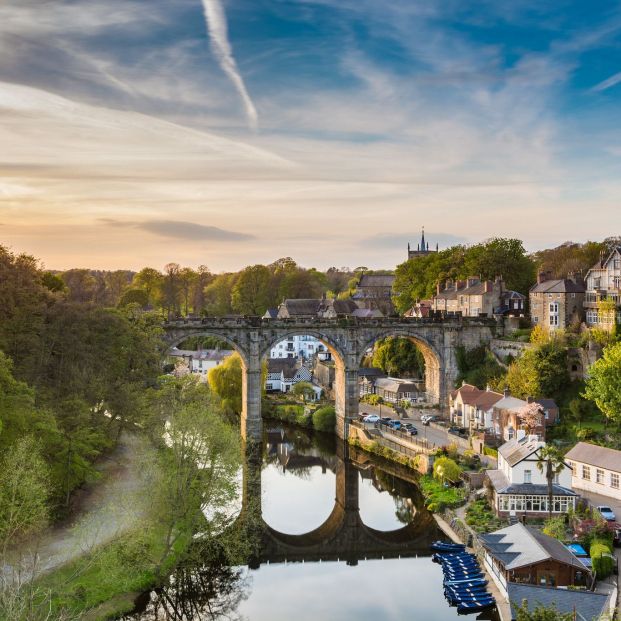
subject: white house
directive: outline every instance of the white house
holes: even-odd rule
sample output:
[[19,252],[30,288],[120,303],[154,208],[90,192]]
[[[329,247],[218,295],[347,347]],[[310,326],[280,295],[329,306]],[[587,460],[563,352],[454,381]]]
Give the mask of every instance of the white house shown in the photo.
[[189,372],[205,376],[211,368],[215,367],[222,363],[226,358],[235,352],[231,350],[215,350],[211,349],[205,350],[181,350],[176,348],[172,348],[168,355],[176,361],[183,361],[187,366]]
[[[535,436],[531,435],[509,441],[501,446],[498,451],[498,469],[485,472],[493,490],[493,503],[497,515],[505,517],[512,515],[525,515],[533,517],[541,517],[548,513],[548,484],[545,474],[545,466],[541,472],[537,465],[540,459],[540,450],[547,445]],[[553,485],[552,514],[566,513],[569,507],[574,508],[578,496],[571,490],[571,469],[567,466],[555,476]]]
[[621,500],[621,451],[584,442],[580,442],[566,454],[565,458],[572,470],[571,485],[573,489],[586,491]]
[[320,352],[324,352],[328,349],[321,341],[314,337],[309,335],[293,335],[276,344],[270,351],[270,358],[301,358],[307,361]]
[[607,256],[602,255],[599,260],[588,272],[586,278],[586,292],[584,304],[586,311],[586,325],[610,329],[614,322],[614,313],[602,311],[599,306],[601,301],[607,301],[614,302],[616,310],[617,320],[621,319],[621,247],[615,247]]
[[[290,358],[280,359],[269,358],[268,361],[268,369],[266,381],[266,392],[289,392],[294,385],[300,382],[312,382],[313,376],[312,371],[307,367],[303,365],[299,366],[295,360]],[[319,386],[312,384],[315,393],[314,398],[319,399],[323,389]]]

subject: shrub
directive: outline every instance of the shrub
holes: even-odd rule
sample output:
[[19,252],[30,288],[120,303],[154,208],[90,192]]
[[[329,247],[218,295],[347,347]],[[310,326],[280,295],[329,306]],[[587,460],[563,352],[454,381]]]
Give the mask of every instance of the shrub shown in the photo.
[[443,482],[447,481],[453,483],[458,482],[463,469],[453,460],[448,457],[440,457],[435,460],[433,467],[434,478],[438,479]]
[[335,408],[332,406],[325,406],[316,410],[312,416],[312,423],[314,428],[319,431],[328,432],[333,432],[336,424],[336,419]]
[[612,574],[614,567],[614,560],[612,554],[612,550],[608,541],[601,539],[595,539],[591,542],[590,553],[593,568],[600,580]]
[[487,446],[485,446],[484,449],[484,455],[492,457],[496,459],[498,458],[498,452],[497,450]]
[[550,518],[545,521],[543,529],[543,533],[556,539],[562,541],[566,538],[567,532],[564,517],[558,517]]

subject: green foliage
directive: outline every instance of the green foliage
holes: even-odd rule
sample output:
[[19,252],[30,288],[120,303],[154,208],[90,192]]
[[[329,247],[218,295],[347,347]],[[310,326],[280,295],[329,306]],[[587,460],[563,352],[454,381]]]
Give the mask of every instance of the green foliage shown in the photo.
[[505,371],[502,366],[498,363],[491,352],[483,345],[467,350],[462,346],[456,347],[456,357],[459,373],[456,381],[456,385],[461,385],[462,381],[477,386],[478,388],[485,389],[487,385],[495,383],[504,375]]
[[372,362],[372,366],[379,368],[388,375],[399,377],[424,377],[425,367],[425,361],[422,353],[418,347],[409,339],[396,337],[388,337],[388,338],[377,341],[373,351]]
[[558,517],[552,517],[547,519],[544,524],[543,533],[547,535],[555,538],[561,541],[565,541],[567,538],[567,527],[565,521],[565,517],[560,516]]
[[309,382],[297,382],[292,388],[291,392],[296,396],[301,397],[303,401],[313,398],[315,392],[311,383]]
[[447,508],[460,506],[465,501],[465,492],[463,488],[458,488],[445,485],[432,477],[426,475],[420,478],[420,485],[422,493],[426,500],[426,505],[429,510],[440,512]]
[[454,460],[448,457],[440,457],[435,460],[433,467],[433,477],[444,483],[446,482],[455,483],[459,481],[462,469]]
[[484,446],[484,455],[492,457],[496,459],[498,458],[498,451],[492,447]]
[[242,409],[242,362],[239,355],[236,353],[226,358],[220,365],[209,370],[208,375],[208,380],[210,388],[222,399],[222,406],[225,411],[236,414],[240,414]]
[[316,430],[324,432],[334,432],[336,421],[336,417],[335,408],[332,406],[324,406],[324,407],[317,409],[313,414],[312,418],[313,426]]
[[600,539],[595,539],[591,542],[590,549],[590,553],[593,568],[597,575],[597,579],[602,579],[612,574],[614,567],[614,558],[612,554],[612,549],[608,541]]
[[533,258],[537,265],[538,271],[551,272],[553,278],[564,278],[571,272],[582,272],[584,273],[596,263],[600,256],[600,252],[606,248],[605,242],[594,242],[588,241],[582,244],[578,243],[566,243],[556,248],[541,250],[533,254]]
[[526,294],[535,277],[534,264],[527,254],[520,240],[512,239],[495,238],[472,246],[454,246],[445,250],[405,262],[397,267],[394,288],[394,302],[398,311],[402,313],[408,309],[418,300],[431,297],[435,293],[436,283],[447,279],[466,278],[473,275],[480,275],[482,279],[493,279],[499,275],[503,276],[506,287]]
[[621,343],[617,343],[604,348],[603,357],[598,360],[590,367],[584,395],[587,399],[594,401],[603,414],[609,419],[621,422]]
[[554,606],[547,608],[540,604],[537,604],[531,612],[529,609],[528,603],[525,599],[518,608],[516,605],[516,621],[572,621],[574,617],[572,613],[562,613]]
[[484,533],[491,532],[502,527],[502,521],[498,518],[490,507],[487,499],[480,499],[471,503],[466,510],[466,523],[474,530],[479,533]]

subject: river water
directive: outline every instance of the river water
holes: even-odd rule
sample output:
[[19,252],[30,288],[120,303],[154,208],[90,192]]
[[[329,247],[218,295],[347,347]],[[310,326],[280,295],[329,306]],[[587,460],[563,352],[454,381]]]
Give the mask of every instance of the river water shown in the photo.
[[[443,595],[441,567],[431,561],[430,542],[441,536],[431,515],[425,510],[415,477],[409,470],[336,443],[332,437],[314,436],[299,430],[273,426],[266,431],[259,464],[245,466],[241,516],[248,515],[250,506],[254,506],[253,531],[258,546],[248,564],[233,567],[215,560],[213,549],[201,554],[172,574],[168,587],[143,595],[135,613],[126,619],[134,621],[160,621],[246,619],[253,621],[384,620],[448,621],[459,618],[455,608],[450,608]],[[486,613],[472,618],[491,619],[492,615]]]

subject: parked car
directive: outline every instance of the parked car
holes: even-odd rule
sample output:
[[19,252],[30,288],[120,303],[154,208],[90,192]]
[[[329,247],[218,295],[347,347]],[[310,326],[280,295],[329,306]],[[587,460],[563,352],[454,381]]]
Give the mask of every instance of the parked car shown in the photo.
[[453,427],[449,427],[448,432],[448,433],[464,438],[468,437],[467,436],[467,429],[462,427],[452,426]]
[[383,417],[379,420],[379,424],[388,426],[392,421],[393,419],[390,417]]
[[615,514],[609,506],[601,505],[596,507],[600,513],[605,520],[611,522],[615,522],[616,518]]
[[389,427],[395,430],[399,430],[401,427],[402,426],[400,421],[398,420],[393,420],[388,423],[388,425]]
[[614,531],[613,540],[613,546],[616,547],[620,547],[621,545],[621,529],[617,527]]
[[361,412],[363,413],[359,413],[358,416],[360,420],[364,421],[364,419],[370,415],[366,412]]
[[416,427],[412,426],[413,427],[408,428],[407,432],[411,435],[418,435],[418,431]]
[[377,415],[373,414],[369,414],[364,417],[363,422],[368,423],[377,423],[380,419],[381,418]]
[[402,429],[406,429],[405,430],[412,428],[414,426],[413,424],[409,422],[404,422],[406,423],[402,423]]
[[428,426],[431,422],[435,422],[439,420],[439,416],[435,415],[425,415],[421,416],[421,421],[423,425]]

